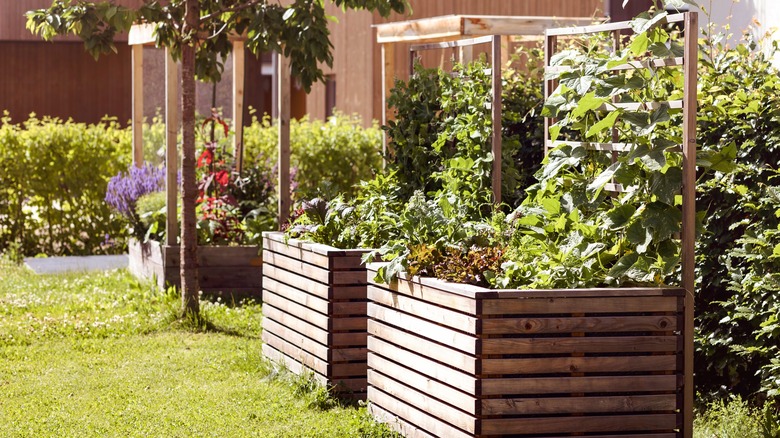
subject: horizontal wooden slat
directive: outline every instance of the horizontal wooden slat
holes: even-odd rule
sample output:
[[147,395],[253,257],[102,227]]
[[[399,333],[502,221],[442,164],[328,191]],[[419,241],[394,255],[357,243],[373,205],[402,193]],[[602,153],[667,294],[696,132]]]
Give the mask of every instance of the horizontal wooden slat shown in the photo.
[[[546,29],[545,34],[547,36],[564,36],[595,33],[615,31],[616,30],[627,30],[632,29],[630,21],[624,21],[626,22],[621,22],[601,24],[586,26],[579,26],[565,27]],[[670,14],[664,19],[668,23],[682,22],[685,14],[679,13],[677,14]]]
[[318,282],[335,285],[353,285],[366,284],[366,273],[362,271],[331,271],[303,262],[299,260],[266,250],[263,250],[263,262],[289,271],[298,272]]
[[611,297],[607,298],[560,298],[538,299],[486,299],[482,301],[482,310],[485,315],[516,314],[555,314],[578,313],[598,313],[602,314],[615,313],[662,312],[673,312],[678,310],[678,300],[673,297]]
[[[384,324],[376,320],[369,319],[368,324],[368,333],[404,348],[414,351],[424,351],[427,356],[460,370],[471,373],[476,373],[477,363],[476,357],[460,352],[452,348],[421,338],[417,335],[404,332],[398,329]],[[371,308],[374,304],[369,304],[369,313]]]
[[[254,245],[249,246],[198,246],[198,260],[199,266],[254,266],[259,268],[262,264],[261,250],[260,246]],[[180,246],[164,246],[164,253],[166,266],[180,266]]]
[[560,333],[579,332],[594,333],[617,332],[638,332],[671,331],[677,330],[677,317],[670,315],[655,315],[653,316],[620,316],[556,317],[546,318],[536,317],[526,318],[522,317],[508,318],[487,318],[482,321],[482,334],[526,334],[531,335],[549,333]]
[[368,360],[368,367],[390,378],[404,383],[409,386],[416,388],[425,393],[433,395],[438,399],[443,400],[459,409],[472,415],[476,415],[478,402],[476,397],[458,390],[447,384],[441,382],[419,373],[417,370],[400,365],[385,358],[377,354],[370,354]]
[[612,393],[625,392],[629,393],[674,391],[680,386],[676,375],[641,375],[637,376],[610,376],[588,377],[555,377],[533,378],[524,377],[516,378],[485,378],[480,381],[483,395],[541,394],[596,393]]
[[278,294],[271,290],[264,288],[263,294],[264,306],[268,304],[284,312],[295,316],[327,331],[333,331],[333,319],[324,314],[312,311],[312,309],[301,305],[287,299],[283,296]]
[[313,294],[325,299],[330,299],[333,288],[324,283],[317,282],[296,273],[282,269],[268,263],[264,263],[263,268],[263,273],[264,279],[270,278],[281,283],[287,284],[311,294]]
[[436,323],[468,333],[477,334],[477,319],[469,315],[436,305],[405,295],[393,292],[385,288],[381,288],[374,286],[368,286],[368,298],[373,301],[388,307],[421,317]]
[[405,419],[389,412],[374,403],[368,403],[368,411],[374,419],[381,423],[385,423],[405,437],[422,438],[439,438],[432,435],[423,429],[404,420]]
[[327,299],[323,299],[317,296],[307,293],[289,285],[283,284],[270,277],[265,277],[263,285],[264,289],[274,293],[303,306],[311,310],[311,312],[316,312],[327,315],[331,312],[331,305]]
[[678,416],[674,414],[649,414],[644,415],[588,416],[564,417],[488,419],[479,421],[481,426],[480,433],[487,435],[499,435],[526,434],[530,432],[536,434],[589,432],[634,431],[667,431],[675,429],[678,425]]
[[368,309],[368,316],[391,326],[399,327],[414,333],[418,336],[446,345],[472,355],[477,355],[477,345],[478,341],[476,337],[424,320],[413,315],[407,314],[373,303]]
[[369,385],[367,393],[372,407],[376,406],[392,415],[404,419],[414,419],[413,426],[424,430],[434,437],[460,438],[473,438],[474,435],[454,427],[443,421],[414,406],[403,402],[387,394],[374,386]]
[[493,35],[463,39],[452,41],[436,42],[412,45],[409,47],[409,51],[414,52],[427,50],[440,49],[453,48],[477,45],[480,44],[492,43],[493,39]]
[[[315,379],[322,385],[334,388],[337,392],[342,393],[345,391],[352,392],[351,398],[366,400],[367,381],[364,369],[363,374],[352,372],[356,377],[348,377],[348,373],[343,375],[346,377],[335,377],[329,378],[303,365],[300,360],[296,360],[281,352],[269,344],[264,344],[262,347],[263,355],[268,358],[278,363],[282,363],[291,371],[296,374],[300,375],[308,371],[312,371]],[[339,364],[339,366],[344,365],[352,365],[350,364]]]
[[272,330],[266,322],[272,320],[301,334],[319,343],[327,346],[332,344],[331,335],[327,330],[307,322],[306,320],[298,318],[288,313],[284,312],[269,304],[263,305],[263,331],[271,331],[281,336],[281,334]]
[[477,393],[477,379],[473,376],[431,359],[427,357],[420,352],[414,352],[401,348],[382,339],[374,336],[368,336],[369,362],[371,362],[373,356],[379,356],[407,366],[431,378],[446,384],[466,393],[476,395]]
[[300,363],[307,368],[321,375],[326,378],[331,372],[330,367],[326,361],[290,343],[284,339],[269,331],[263,330],[262,339],[265,344],[263,347],[264,352],[267,345]]
[[[387,289],[400,294],[422,299],[424,297],[425,301],[473,315],[476,314],[477,304],[473,297],[464,296],[460,294],[444,290],[414,281],[394,281],[389,284],[376,283],[373,279],[376,271],[371,269],[371,266],[377,267],[378,266],[370,263],[368,275],[369,283],[374,286],[380,288]],[[462,285],[454,285],[458,290],[462,290]],[[427,281],[436,279],[418,279]],[[473,290],[484,290],[481,288],[474,288]],[[437,281],[441,284],[448,284],[445,282]]]
[[[305,365],[299,360],[294,359],[283,353],[273,344],[267,342],[262,345],[263,356],[275,362],[283,364],[291,371],[296,374],[300,375],[306,372],[312,372],[315,378],[320,384],[327,385],[328,381],[327,377],[319,371],[315,370],[310,366]],[[268,339],[273,339],[270,335]]]
[[341,255],[326,255],[309,250],[306,245],[292,245],[272,239],[264,239],[263,249],[301,260],[308,263],[327,269],[334,270],[365,270],[365,266],[361,264],[361,253],[357,253],[349,256]]
[[349,257],[362,254],[371,250],[361,249],[340,249],[332,246],[310,242],[292,238],[287,238],[283,232],[262,232],[264,240],[271,240],[283,243],[289,246],[303,248],[308,251],[327,256],[347,256]]
[[331,356],[332,350],[327,347],[327,345],[320,343],[315,340],[308,337],[271,319],[263,319],[263,329],[264,333],[271,333],[285,340],[292,345],[321,359],[326,362],[332,362],[333,358]]
[[486,399],[481,401],[481,415],[485,416],[506,415],[572,414],[581,413],[622,413],[645,412],[672,412],[678,409],[676,394],[663,394],[661,395],[641,395],[578,397],[532,398],[510,398]]
[[369,370],[368,375],[368,380],[370,387],[378,389],[397,400],[405,404],[413,406],[431,415],[465,431],[475,433],[475,419],[463,412],[445,403],[402,383],[387,377],[373,370]]
[[608,357],[552,357],[530,358],[488,358],[482,360],[482,371],[484,375],[507,374],[521,374],[525,375],[540,374],[571,373],[606,373],[674,371],[678,370],[678,355],[652,355],[650,356],[633,356],[628,359],[624,356]]
[[491,338],[482,340],[482,354],[554,354],[577,353],[614,353],[659,352],[679,352],[681,339],[677,336],[621,336],[619,337],[567,337],[545,338],[534,337],[526,338]]

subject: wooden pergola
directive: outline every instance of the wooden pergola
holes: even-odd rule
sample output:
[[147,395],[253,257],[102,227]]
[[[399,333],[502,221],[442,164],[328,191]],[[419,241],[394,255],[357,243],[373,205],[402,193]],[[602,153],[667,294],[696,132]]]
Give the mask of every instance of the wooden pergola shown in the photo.
[[[491,51],[492,99],[491,103],[493,125],[492,146],[493,161],[492,174],[493,198],[498,203],[501,198],[501,77],[502,62],[507,59],[510,38],[543,40],[545,29],[558,26],[585,25],[591,24],[595,19],[587,17],[497,16],[461,15],[444,16],[374,25],[377,31],[377,41],[381,46],[382,78],[383,89],[382,100],[382,123],[386,126],[388,119],[387,98],[394,84],[396,43],[410,43],[410,72],[416,52],[435,49],[452,49],[459,62],[464,63],[472,61],[474,45],[491,43]],[[385,136],[383,150],[386,154],[387,139]]]
[[[175,245],[178,234],[177,209],[177,175],[179,164],[177,136],[181,121],[179,96],[179,67],[172,57],[169,48],[165,48],[165,70],[166,180],[166,245]],[[289,124],[290,118],[290,71],[289,60],[280,54],[275,60],[276,68],[274,72],[278,89],[275,97],[279,120],[278,153],[279,180],[278,184],[279,222],[280,226],[287,220],[291,204],[289,176],[290,162]],[[132,123],[133,164],[139,167],[143,164],[143,47],[155,45],[155,24],[138,24],[131,27],[128,38],[128,43],[132,48]],[[245,36],[231,35],[233,68],[232,75],[232,106],[234,135],[233,142],[237,172],[243,169],[243,130],[244,56]]]

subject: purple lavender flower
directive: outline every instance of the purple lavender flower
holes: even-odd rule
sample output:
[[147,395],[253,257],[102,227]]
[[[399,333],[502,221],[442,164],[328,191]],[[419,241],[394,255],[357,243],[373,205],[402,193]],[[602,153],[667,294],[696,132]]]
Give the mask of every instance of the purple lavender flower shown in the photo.
[[129,219],[133,220],[136,215],[135,209],[137,200],[142,196],[146,194],[164,190],[165,180],[165,168],[159,168],[147,163],[140,168],[133,165],[130,166],[127,173],[121,172],[109,180],[105,200],[108,204],[112,208]]

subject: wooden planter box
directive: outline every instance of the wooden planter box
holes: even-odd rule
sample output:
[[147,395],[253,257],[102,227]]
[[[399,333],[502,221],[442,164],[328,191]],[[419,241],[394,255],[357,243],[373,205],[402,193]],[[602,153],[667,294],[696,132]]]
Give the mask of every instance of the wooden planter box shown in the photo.
[[[198,247],[199,277],[199,285],[205,295],[220,296],[227,299],[262,298],[262,258],[260,254],[260,246],[202,246]],[[155,278],[159,287],[180,286],[180,246],[168,246],[154,240],[143,244],[133,238],[129,243],[129,269],[136,277],[147,279]]]
[[341,394],[365,400],[367,360],[366,270],[360,259],[367,250],[341,250],[333,247],[290,239],[285,241],[283,233],[268,232],[263,234],[263,282],[264,292],[263,315],[263,352],[268,358],[285,363],[292,372],[300,373],[307,369],[313,371],[316,378],[325,385],[332,386]]
[[379,265],[369,264],[368,345],[368,397],[371,413],[409,437],[467,437],[482,436],[559,437],[566,436],[667,438],[681,436],[676,430],[682,423],[682,338],[684,289],[671,288],[499,291],[429,279],[400,279],[389,285],[371,282]]

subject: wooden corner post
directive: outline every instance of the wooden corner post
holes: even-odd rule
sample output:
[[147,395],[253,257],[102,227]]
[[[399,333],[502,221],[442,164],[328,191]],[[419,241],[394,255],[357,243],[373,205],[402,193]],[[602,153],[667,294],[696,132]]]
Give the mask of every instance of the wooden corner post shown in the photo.
[[178,176],[179,162],[177,138],[180,120],[178,93],[179,69],[171,54],[169,49],[165,49],[165,91],[166,95],[165,114],[166,140],[166,245],[173,246],[177,244],[177,238],[179,234],[177,205],[178,195]]
[[282,54],[278,54],[277,70],[278,84],[278,186],[279,190],[278,199],[278,220],[280,229],[288,219],[291,207],[290,184],[290,73],[290,61]]
[[143,112],[144,108],[143,93],[143,45],[132,45],[132,131],[133,153],[133,164],[137,167],[143,166]]
[[492,176],[493,200],[496,205],[501,204],[502,194],[502,105],[502,76],[501,35],[494,35],[492,41],[492,100],[491,104],[493,129],[492,132],[492,152],[493,156],[492,169]]
[[233,55],[233,73],[232,82],[233,86],[232,93],[232,110],[234,129],[233,148],[236,166],[236,170],[241,173],[243,169],[243,122],[244,100],[244,87],[245,73],[244,69],[245,63],[244,42],[236,39],[233,43],[232,57]]

